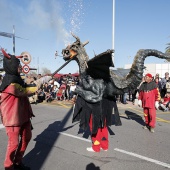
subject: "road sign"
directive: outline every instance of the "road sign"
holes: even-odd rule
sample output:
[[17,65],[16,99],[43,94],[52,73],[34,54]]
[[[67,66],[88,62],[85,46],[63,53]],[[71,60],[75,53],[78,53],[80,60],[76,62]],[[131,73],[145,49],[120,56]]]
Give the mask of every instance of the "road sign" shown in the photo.
[[30,63],[31,61],[31,55],[27,52],[23,52],[20,54],[24,57],[22,59],[21,57],[21,62],[26,65]]
[[30,70],[30,69],[28,65],[24,65],[22,68],[23,71],[26,75]]

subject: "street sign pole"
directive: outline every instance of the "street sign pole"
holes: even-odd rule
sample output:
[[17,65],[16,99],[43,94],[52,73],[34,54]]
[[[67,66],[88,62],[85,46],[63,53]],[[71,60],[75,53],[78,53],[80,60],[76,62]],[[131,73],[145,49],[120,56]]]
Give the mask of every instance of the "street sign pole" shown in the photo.
[[13,24],[13,53],[15,56],[15,26]]

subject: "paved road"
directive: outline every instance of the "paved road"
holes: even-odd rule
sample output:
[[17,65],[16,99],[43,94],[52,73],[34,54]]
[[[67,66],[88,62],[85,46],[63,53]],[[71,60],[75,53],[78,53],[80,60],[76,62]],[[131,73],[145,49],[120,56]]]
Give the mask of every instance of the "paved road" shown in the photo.
[[[151,170],[159,170],[170,169],[170,112],[157,111],[157,123],[155,133],[151,133],[147,130],[142,129],[143,124],[142,113],[142,109],[130,104],[125,105],[121,104],[118,104],[120,114],[123,125],[118,127],[113,125],[111,128],[113,132],[109,137],[110,145],[108,152],[103,151],[96,153],[87,152],[85,148],[91,146],[90,136],[89,132],[78,134],[79,124],[77,123],[72,124],[72,113],[71,104],[67,102],[54,102],[50,104],[44,103],[36,105],[32,105],[32,107],[36,116],[32,121],[34,129],[32,139],[25,154],[24,162],[31,167],[32,170],[144,170],[142,169]],[[0,125],[0,170],[3,169],[3,163],[7,140],[5,129]]]

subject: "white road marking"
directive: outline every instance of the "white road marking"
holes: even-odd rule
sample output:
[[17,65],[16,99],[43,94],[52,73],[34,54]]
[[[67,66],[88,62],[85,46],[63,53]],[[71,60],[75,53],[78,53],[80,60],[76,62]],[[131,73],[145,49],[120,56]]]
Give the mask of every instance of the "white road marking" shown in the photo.
[[[170,164],[165,163],[157,160],[155,160],[151,158],[146,157],[141,155],[126,151],[121,149],[116,148],[113,150],[120,152],[121,152],[128,155],[136,157],[140,159],[144,159],[143,160],[157,164],[167,168],[170,168]],[[60,133],[60,134],[70,137],[81,140],[88,142],[91,142],[91,140],[85,139],[81,137],[76,136],[69,134],[61,132]]]
[[0,129],[4,128],[3,124],[0,124]]
[[149,158],[141,155],[126,151],[121,149],[116,148],[113,150],[120,152],[125,153],[125,154],[133,156],[147,161],[150,162],[163,166],[167,168],[170,168],[170,164],[165,163],[160,161]]
[[[141,155],[126,151],[121,149],[116,148],[113,150],[124,153],[125,154],[133,156],[147,161],[150,162],[157,164],[170,169],[170,164],[165,163],[157,160],[155,160],[151,158],[146,157]],[[91,142],[91,140],[80,137],[65,133],[61,132],[58,133],[69,137],[70,137],[81,140],[88,142],[92,143]],[[0,125],[0,129],[4,128],[4,127],[1,123]]]
[[91,140],[90,140],[80,137],[72,135],[66,133],[60,132],[60,134],[74,138],[88,142],[91,142]]

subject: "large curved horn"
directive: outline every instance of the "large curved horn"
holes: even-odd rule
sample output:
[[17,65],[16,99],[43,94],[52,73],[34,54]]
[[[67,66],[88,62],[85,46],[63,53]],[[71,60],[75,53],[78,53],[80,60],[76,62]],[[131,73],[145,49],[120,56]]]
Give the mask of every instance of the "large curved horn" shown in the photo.
[[78,41],[80,41],[80,38],[79,37],[75,35],[71,32],[72,36]]
[[23,56],[16,56],[16,58],[23,58]]
[[31,55],[27,52],[22,52],[20,56],[27,57],[31,57]]
[[[144,70],[144,61],[146,57],[153,56],[157,57],[157,58],[169,60],[170,58],[170,54],[163,53],[160,51],[152,49],[142,49],[138,51],[134,59],[134,61],[131,68],[129,73],[124,77],[123,78],[119,77],[113,73],[115,72],[113,71],[111,71],[111,78],[114,84],[117,88],[117,92],[121,94],[123,89],[124,90],[127,91],[129,89],[136,89],[137,87],[140,83],[142,79]],[[117,94],[116,92],[115,94]]]
[[2,47],[1,50],[4,56],[8,58],[9,60],[11,58]]
[[30,53],[26,52],[22,52],[20,55],[20,56],[17,57],[21,58],[25,60],[29,60],[29,63],[31,61],[31,57]]
[[89,43],[89,41],[87,41],[82,44],[83,47]]

